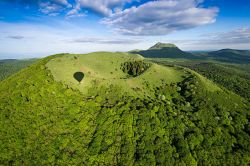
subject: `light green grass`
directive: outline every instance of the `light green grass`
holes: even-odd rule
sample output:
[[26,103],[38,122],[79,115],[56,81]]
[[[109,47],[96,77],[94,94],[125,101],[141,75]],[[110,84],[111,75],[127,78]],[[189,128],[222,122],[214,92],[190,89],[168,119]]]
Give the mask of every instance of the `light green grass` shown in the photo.
[[207,91],[212,91],[210,92],[218,91],[222,91],[222,89],[213,82],[205,77],[194,71],[190,69],[186,69],[188,70],[193,74],[197,76],[200,80],[201,85],[202,84],[201,86],[205,88],[206,88]]
[[[174,82],[178,82],[182,80],[182,76],[185,75],[183,71],[177,70],[173,67],[166,67],[154,64],[142,74],[136,77],[130,77],[120,69],[121,64],[127,61],[144,60],[142,56],[134,54],[122,53],[101,52],[92,53],[81,55],[77,55],[69,54],[59,58],[53,59],[46,64],[46,65],[53,75],[56,81],[60,81],[74,88],[78,88],[83,94],[87,94],[89,89],[95,86],[100,87],[104,86],[115,85],[120,87],[122,93],[127,93],[134,96],[151,96],[153,91],[153,87],[160,86],[164,82],[170,83]],[[79,71],[83,72],[85,75],[84,79],[79,83],[74,79],[73,74]]]

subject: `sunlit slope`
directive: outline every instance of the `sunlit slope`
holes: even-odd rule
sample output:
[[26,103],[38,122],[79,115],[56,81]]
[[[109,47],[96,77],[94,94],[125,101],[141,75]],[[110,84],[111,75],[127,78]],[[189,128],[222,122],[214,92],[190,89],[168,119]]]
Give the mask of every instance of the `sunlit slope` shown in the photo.
[[[121,53],[101,52],[92,53],[81,55],[70,55],[70,54],[50,60],[46,65],[53,75],[56,81],[60,81],[72,87],[77,88],[82,92],[87,94],[89,89],[94,87],[97,89],[103,86],[111,86],[109,85],[119,86],[121,91],[128,93],[130,95],[134,95],[138,96],[145,95],[151,95],[152,91],[154,87],[159,86],[164,82],[168,83],[177,82],[181,81],[186,74],[182,71],[178,70],[174,67],[165,67],[155,64],[151,64],[151,66],[140,75],[135,77],[131,77],[126,73],[122,71],[121,66],[124,62],[142,61],[145,59],[141,56],[136,54]],[[80,83],[73,77],[74,73],[79,71],[84,73],[84,77]]]

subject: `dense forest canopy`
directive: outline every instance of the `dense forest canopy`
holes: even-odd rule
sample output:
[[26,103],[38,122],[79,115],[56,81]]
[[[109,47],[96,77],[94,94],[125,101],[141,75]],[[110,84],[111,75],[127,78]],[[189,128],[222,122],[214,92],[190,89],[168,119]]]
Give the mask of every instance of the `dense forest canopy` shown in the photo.
[[121,64],[121,67],[122,71],[130,75],[131,76],[135,76],[133,77],[137,76],[141,74],[150,67],[150,64],[148,63],[146,63],[142,61],[135,61],[131,62],[126,62]]
[[209,79],[213,81],[218,85],[231,91],[245,98],[249,101],[250,99],[250,65],[248,64],[240,64],[222,63],[216,62],[198,61],[186,60],[178,61],[166,59],[152,59],[152,61],[158,63],[162,65],[177,65],[189,68],[201,74]]

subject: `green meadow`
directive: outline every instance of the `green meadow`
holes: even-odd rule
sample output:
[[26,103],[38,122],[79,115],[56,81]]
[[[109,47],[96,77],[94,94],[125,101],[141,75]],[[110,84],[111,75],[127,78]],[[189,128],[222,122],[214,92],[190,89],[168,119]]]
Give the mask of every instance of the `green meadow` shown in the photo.
[[[124,62],[142,61],[145,59],[141,56],[136,54],[120,53],[102,52],[93,53],[80,55],[73,55],[69,54],[64,56],[53,59],[46,64],[46,66],[51,72],[55,80],[65,83],[71,87],[79,89],[83,94],[88,94],[89,89],[96,87],[97,89],[103,86],[111,86],[109,85],[119,86],[121,91],[133,96],[148,96],[152,95],[154,88],[162,84],[162,82],[171,83],[179,82],[184,79],[187,74],[182,69],[178,69],[175,67],[171,67],[163,66],[152,63],[146,71],[139,75],[135,77],[130,76],[126,73],[122,71],[121,67]],[[80,72],[84,73],[84,78],[79,83],[73,76],[75,72]]]

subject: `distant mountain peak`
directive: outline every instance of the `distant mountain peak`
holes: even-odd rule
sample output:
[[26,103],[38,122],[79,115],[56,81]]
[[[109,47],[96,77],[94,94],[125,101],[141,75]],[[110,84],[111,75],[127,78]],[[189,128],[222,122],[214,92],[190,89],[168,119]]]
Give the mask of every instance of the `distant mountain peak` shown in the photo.
[[247,54],[249,56],[250,55],[249,50],[243,50],[233,49],[225,48],[227,49],[222,49],[217,51],[213,51],[213,53],[225,53],[238,54],[242,55],[243,54]]
[[233,49],[227,48],[223,49],[217,50],[217,52],[227,52],[240,51],[240,50]]
[[143,57],[158,58],[196,58],[191,53],[185,52],[178,48],[175,44],[169,43],[164,43],[158,42],[153,46],[146,50],[134,51],[136,50],[130,51],[130,53],[139,54],[143,56]]
[[169,48],[177,48],[177,46],[171,43],[163,43],[159,42],[157,43],[153,46],[149,48],[149,50],[156,49]]

